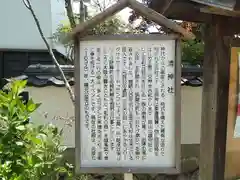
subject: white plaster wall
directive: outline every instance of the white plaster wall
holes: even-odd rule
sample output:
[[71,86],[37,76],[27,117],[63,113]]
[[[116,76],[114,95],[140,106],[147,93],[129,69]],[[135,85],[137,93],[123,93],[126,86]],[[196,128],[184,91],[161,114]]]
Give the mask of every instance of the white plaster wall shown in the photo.
[[182,114],[181,119],[182,117],[181,129],[182,133],[181,134],[181,140],[182,144],[189,144],[196,143],[196,144],[200,143],[201,120],[201,112],[202,106],[201,108],[202,102],[202,87],[191,87],[183,86],[182,89],[182,97],[181,104],[182,108],[181,110]]
[[[0,33],[0,48],[7,49],[45,49],[45,46],[39,34],[32,16],[29,11],[24,5],[22,0],[0,0],[0,20],[1,24]],[[43,32],[46,37],[51,37],[52,33],[51,20],[51,5],[50,0],[31,0],[33,8],[40,22]]]
[[[39,34],[39,33],[32,16],[28,9],[23,5],[23,0],[0,0],[0,20],[1,24],[0,33],[0,49],[34,49],[40,50],[47,49],[45,45]],[[31,0],[32,6],[35,12],[45,36],[53,49],[55,49],[66,56],[66,50],[64,46],[60,43],[55,42],[50,39],[57,29],[60,24],[64,22],[68,22],[67,13],[66,15],[64,0]]]
[[[51,120],[56,116],[68,117],[74,115],[74,108],[71,101],[70,102],[69,96],[65,88],[47,87],[43,88],[39,88],[29,87],[28,90],[35,101],[35,102],[39,102],[43,103],[39,109],[32,117],[33,121],[37,123],[44,123],[51,122],[57,125],[61,128],[64,128],[64,144],[70,147],[74,147],[74,130],[75,128],[73,123],[71,127],[65,124],[65,120]],[[202,87],[182,87],[182,121],[181,126],[182,130],[181,139],[182,144],[196,144],[200,143],[200,136],[201,114],[201,107]],[[47,111],[48,115],[46,119],[44,116]]]

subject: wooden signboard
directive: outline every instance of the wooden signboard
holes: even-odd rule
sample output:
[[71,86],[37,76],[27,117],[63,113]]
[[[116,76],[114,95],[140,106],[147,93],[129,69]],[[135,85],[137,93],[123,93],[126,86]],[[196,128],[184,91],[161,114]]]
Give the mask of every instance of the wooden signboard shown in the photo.
[[231,59],[230,74],[229,95],[229,106],[228,115],[227,134],[226,155],[225,175],[227,179],[238,176],[240,176],[240,133],[240,93],[240,88],[239,90],[240,84],[240,77],[239,79],[240,71],[240,48],[238,47],[232,47],[231,52]]
[[77,73],[80,77],[77,85],[81,91],[77,93],[77,100],[81,107],[76,109],[79,119],[76,124],[76,153],[78,172],[93,173],[176,173],[180,172],[180,132],[181,112],[180,89],[181,65],[179,41],[176,36],[148,35],[116,35],[112,36],[95,36],[80,38],[80,66]]

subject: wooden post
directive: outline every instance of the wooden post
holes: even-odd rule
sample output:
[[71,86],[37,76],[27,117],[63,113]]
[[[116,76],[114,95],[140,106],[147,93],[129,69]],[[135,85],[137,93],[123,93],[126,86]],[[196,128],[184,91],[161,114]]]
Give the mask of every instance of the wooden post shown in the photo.
[[228,28],[228,19],[223,17],[212,15],[212,23],[208,25],[205,30],[205,52],[203,72],[204,79],[203,88],[202,115],[201,135],[200,158],[200,176],[199,180],[224,180],[225,157],[226,143],[227,118],[228,112],[228,103],[229,81],[230,57],[230,41],[226,37],[228,34],[227,30]]
[[125,173],[124,176],[124,180],[133,180],[133,174],[129,173]]

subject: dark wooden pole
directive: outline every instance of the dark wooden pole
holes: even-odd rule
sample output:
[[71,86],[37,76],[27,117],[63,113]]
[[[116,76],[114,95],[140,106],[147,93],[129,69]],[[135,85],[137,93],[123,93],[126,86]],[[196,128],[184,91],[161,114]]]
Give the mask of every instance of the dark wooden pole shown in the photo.
[[201,138],[200,157],[200,176],[199,180],[224,180],[225,159],[226,141],[228,106],[229,78],[230,60],[230,38],[228,38],[228,28],[232,28],[227,25],[228,19],[223,17],[212,15],[212,23],[206,26],[205,33],[205,52],[203,72],[204,80],[203,90],[202,113]]

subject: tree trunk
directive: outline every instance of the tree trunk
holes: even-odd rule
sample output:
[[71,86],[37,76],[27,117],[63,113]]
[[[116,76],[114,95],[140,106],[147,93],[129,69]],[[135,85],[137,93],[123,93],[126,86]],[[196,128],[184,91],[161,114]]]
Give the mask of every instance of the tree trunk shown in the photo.
[[71,28],[73,28],[77,25],[76,24],[72,8],[71,0],[65,0],[65,7],[67,14],[70,24]]

